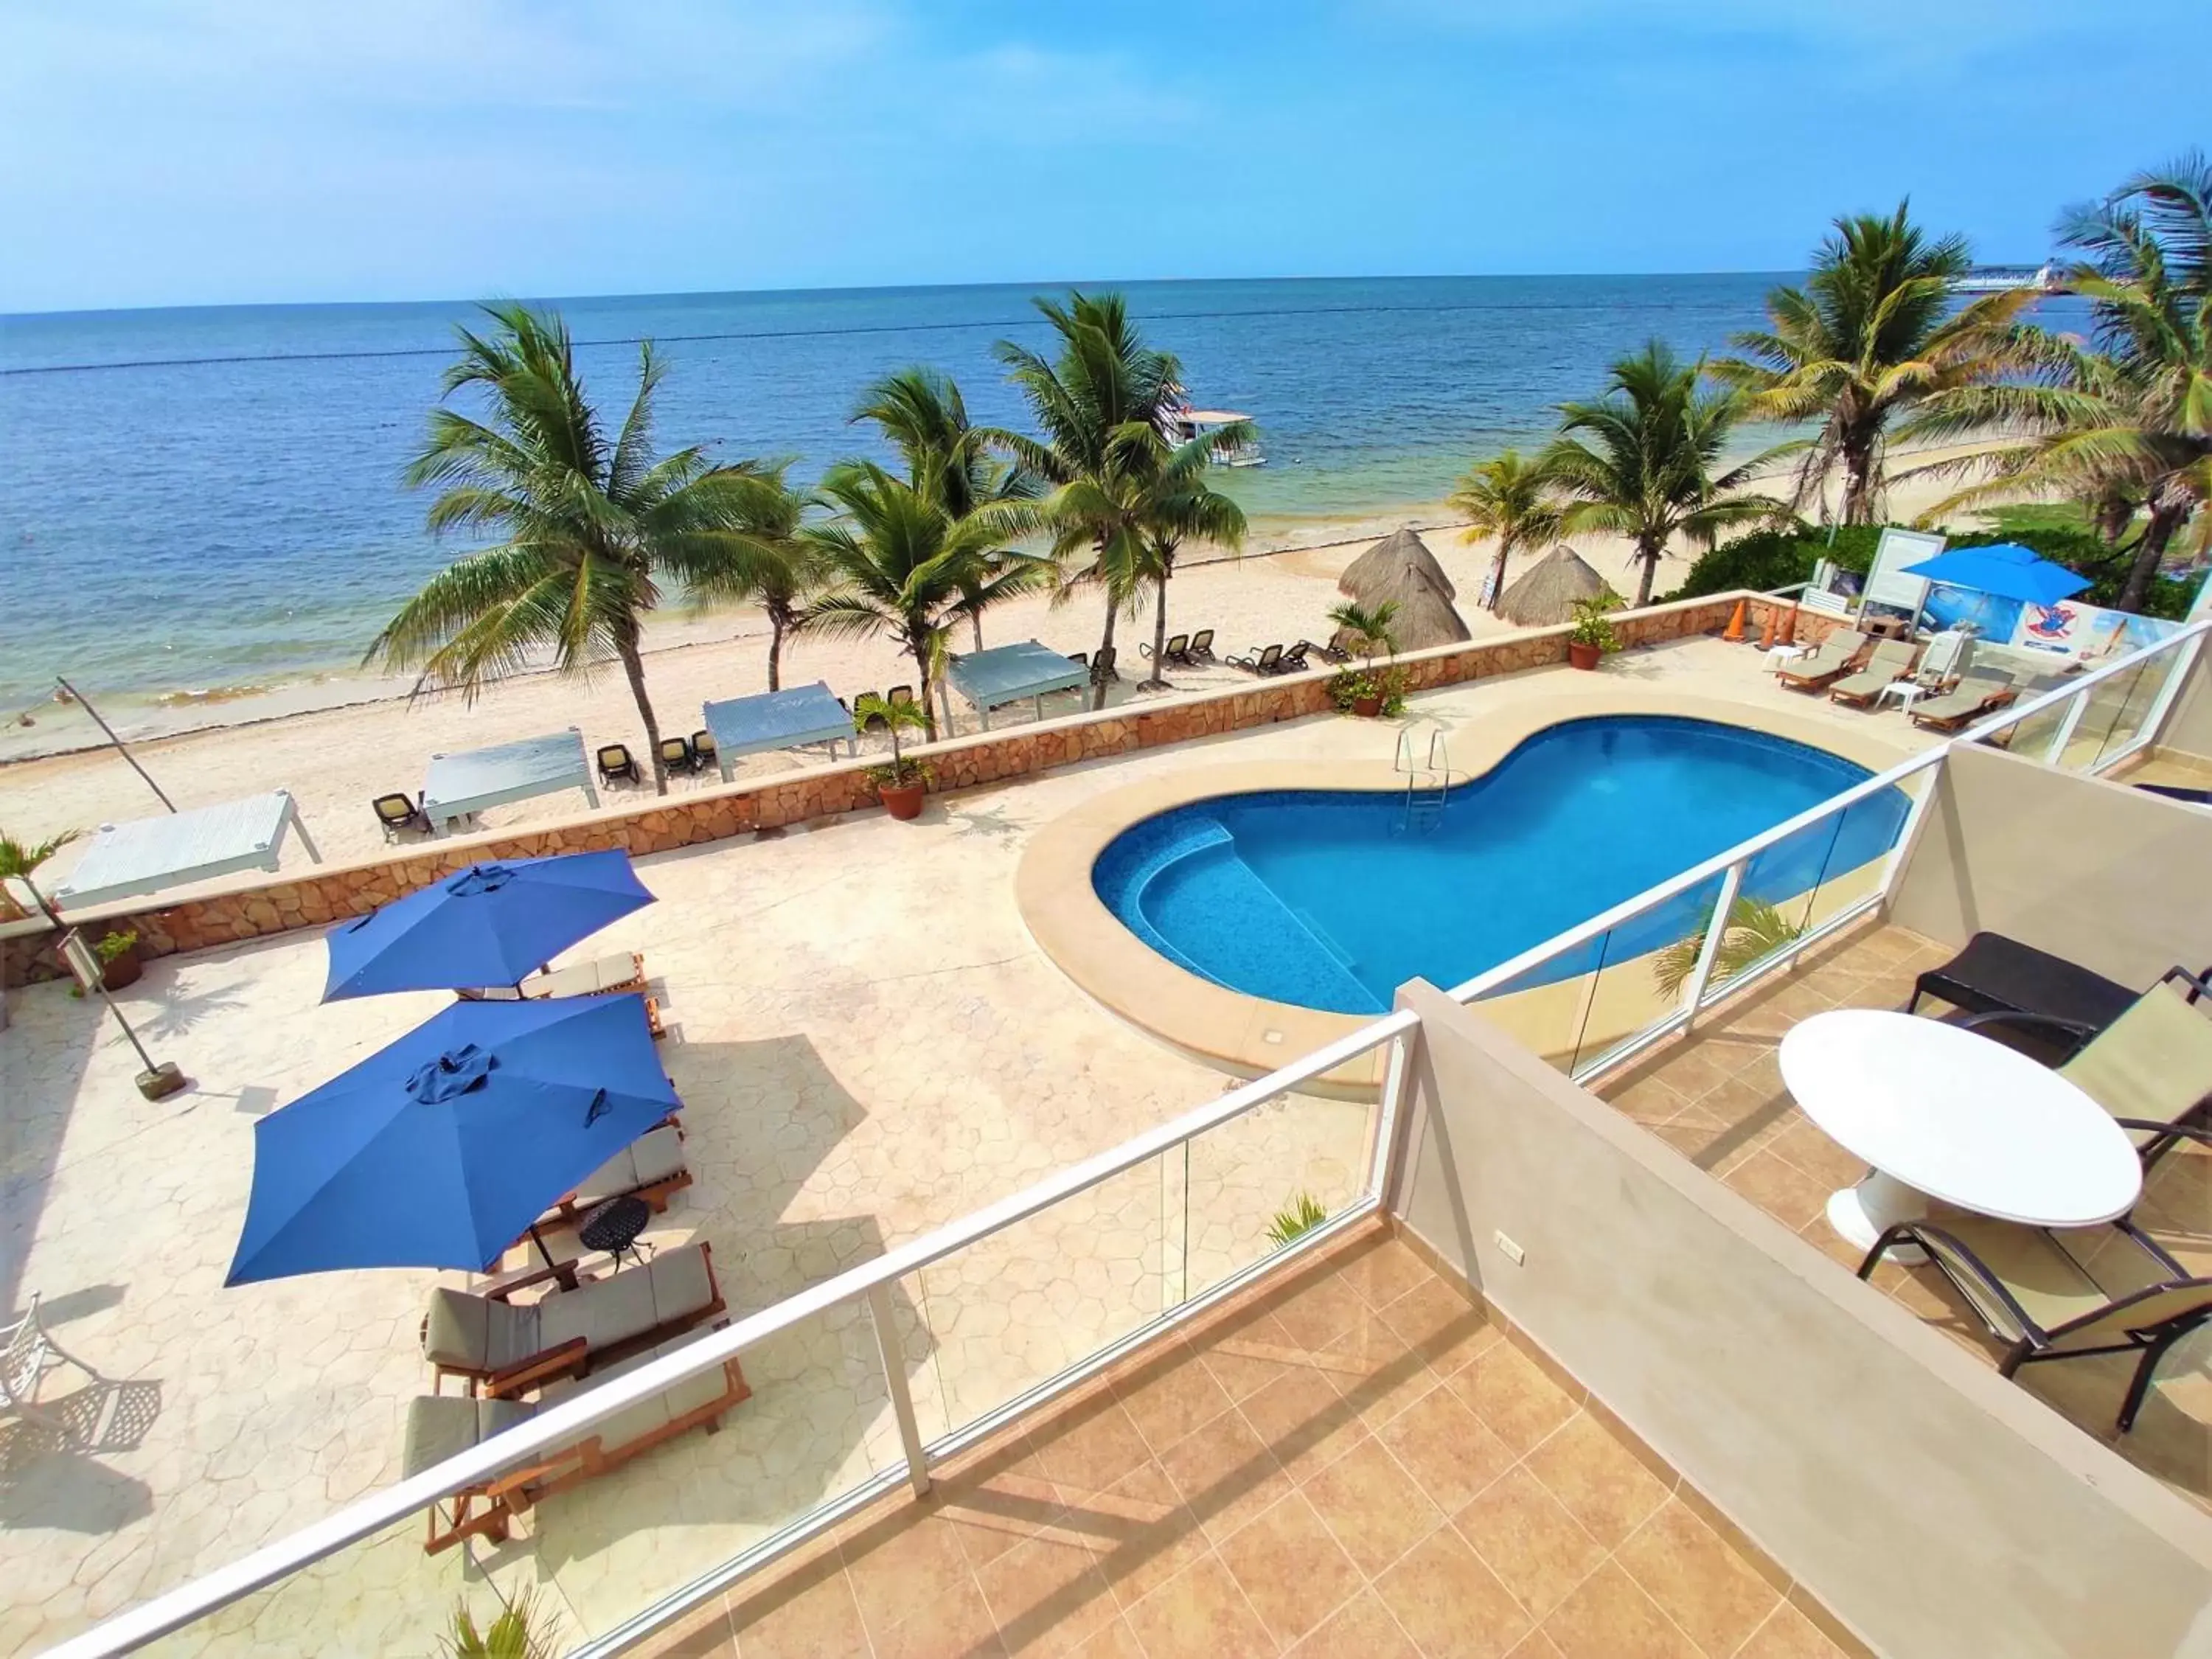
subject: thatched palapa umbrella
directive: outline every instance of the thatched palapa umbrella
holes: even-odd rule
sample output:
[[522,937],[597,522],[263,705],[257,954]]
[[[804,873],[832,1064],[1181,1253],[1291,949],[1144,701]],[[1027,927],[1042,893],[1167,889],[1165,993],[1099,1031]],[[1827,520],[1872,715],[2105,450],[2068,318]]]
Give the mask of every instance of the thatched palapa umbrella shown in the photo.
[[1569,547],[1557,546],[1508,586],[1496,611],[1500,618],[1521,627],[1556,627],[1572,620],[1574,602],[1613,592],[1601,576]]
[[[1346,568],[1339,581],[1339,590],[1369,611],[1387,601],[1397,606],[1391,629],[1401,651],[1469,641],[1471,633],[1453,606],[1456,588],[1417,533],[1409,528],[1401,528],[1369,549]],[[1355,649],[1358,642],[1340,629],[1332,642],[1339,649]]]

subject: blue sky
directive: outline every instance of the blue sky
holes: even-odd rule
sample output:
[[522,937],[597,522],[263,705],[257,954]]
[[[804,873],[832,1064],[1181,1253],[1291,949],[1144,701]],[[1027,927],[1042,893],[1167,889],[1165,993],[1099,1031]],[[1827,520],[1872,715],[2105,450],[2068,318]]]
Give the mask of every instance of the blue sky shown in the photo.
[[1985,258],[2039,258],[2055,209],[2200,140],[2202,0],[2143,0],[2109,33],[2105,9],[2070,0],[1549,0],[1453,4],[1442,0],[1121,0],[1079,7],[971,0],[388,0],[349,7],[289,0],[7,0],[0,27],[0,312],[165,304],[396,299],[1154,276],[1754,270],[1796,268],[1833,214],[1911,199],[1931,224],[1967,231]]

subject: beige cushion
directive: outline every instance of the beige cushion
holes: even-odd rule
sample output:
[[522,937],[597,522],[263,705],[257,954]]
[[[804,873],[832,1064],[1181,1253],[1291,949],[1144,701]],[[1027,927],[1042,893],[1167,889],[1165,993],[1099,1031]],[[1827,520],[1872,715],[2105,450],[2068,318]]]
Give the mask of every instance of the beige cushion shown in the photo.
[[652,1130],[603,1164],[576,1188],[576,1203],[587,1207],[611,1197],[633,1193],[674,1176],[684,1169],[682,1138],[674,1127],[664,1125]]
[[546,1297],[538,1304],[538,1334],[544,1347],[552,1348],[580,1335],[593,1352],[630,1340],[666,1322],[702,1310],[713,1302],[705,1249],[696,1243],[659,1254],[642,1268],[634,1268]]
[[532,1416],[536,1408],[526,1402],[458,1395],[416,1397],[409,1403],[403,1454],[404,1475],[412,1476],[471,1449],[489,1437]]
[[[2059,1071],[2115,1116],[2170,1124],[2212,1094],[2212,1020],[2172,984],[2155,985]],[[2148,1131],[2129,1132],[2139,1145],[2153,1138]]]
[[[635,1440],[664,1427],[685,1414],[703,1408],[723,1398],[730,1389],[726,1368],[718,1364],[606,1419],[594,1430],[604,1449],[612,1455]],[[543,1392],[543,1403],[550,1405],[635,1370],[697,1339],[687,1334],[580,1380],[566,1379],[549,1384]]]
[[533,1306],[518,1307],[443,1285],[433,1291],[422,1340],[426,1357],[433,1363],[459,1370],[489,1372],[507,1369],[541,1351],[538,1310]]

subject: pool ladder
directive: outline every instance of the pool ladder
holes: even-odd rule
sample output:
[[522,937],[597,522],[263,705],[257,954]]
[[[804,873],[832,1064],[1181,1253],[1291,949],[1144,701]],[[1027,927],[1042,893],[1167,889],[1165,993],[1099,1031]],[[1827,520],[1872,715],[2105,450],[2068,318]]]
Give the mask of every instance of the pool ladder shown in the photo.
[[[1426,720],[1402,728],[1398,735],[1395,769],[1407,776],[1405,808],[1401,833],[1430,833],[1440,823],[1451,782],[1445,729],[1438,721]],[[1425,763],[1416,765],[1414,741],[1417,731],[1425,728],[1427,739]]]

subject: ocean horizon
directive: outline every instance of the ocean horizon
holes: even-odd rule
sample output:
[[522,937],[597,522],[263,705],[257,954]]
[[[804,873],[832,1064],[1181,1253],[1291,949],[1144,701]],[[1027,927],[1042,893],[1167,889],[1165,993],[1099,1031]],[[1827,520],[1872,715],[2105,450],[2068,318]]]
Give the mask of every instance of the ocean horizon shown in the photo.
[[[423,577],[469,545],[424,532],[428,496],[402,486],[399,469],[420,441],[458,325],[477,313],[472,302],[236,306],[0,316],[0,605],[9,620],[9,649],[0,656],[0,715],[39,702],[64,672],[87,690],[137,704],[169,694],[271,685],[355,667],[370,638]],[[1224,487],[1257,522],[1340,521],[1440,500],[1473,459],[1548,434],[1559,402],[1599,392],[1607,362],[1656,336],[1688,357],[1724,349],[1731,332],[1759,323],[1765,295],[1786,272],[1637,276],[1301,278],[1081,284],[1121,289],[1151,341],[1180,356],[1194,400],[1253,415],[1268,465],[1226,472]],[[657,435],[662,448],[705,442],[719,458],[787,457],[802,482],[841,456],[881,454],[870,429],[847,422],[862,386],[888,371],[925,362],[957,377],[978,422],[1024,426],[1025,413],[991,352],[1000,337],[1041,345],[1048,331],[1029,302],[1065,286],[998,285],[589,297],[548,301],[568,318],[588,388],[618,416],[634,386],[637,340],[653,337],[670,362]]]

